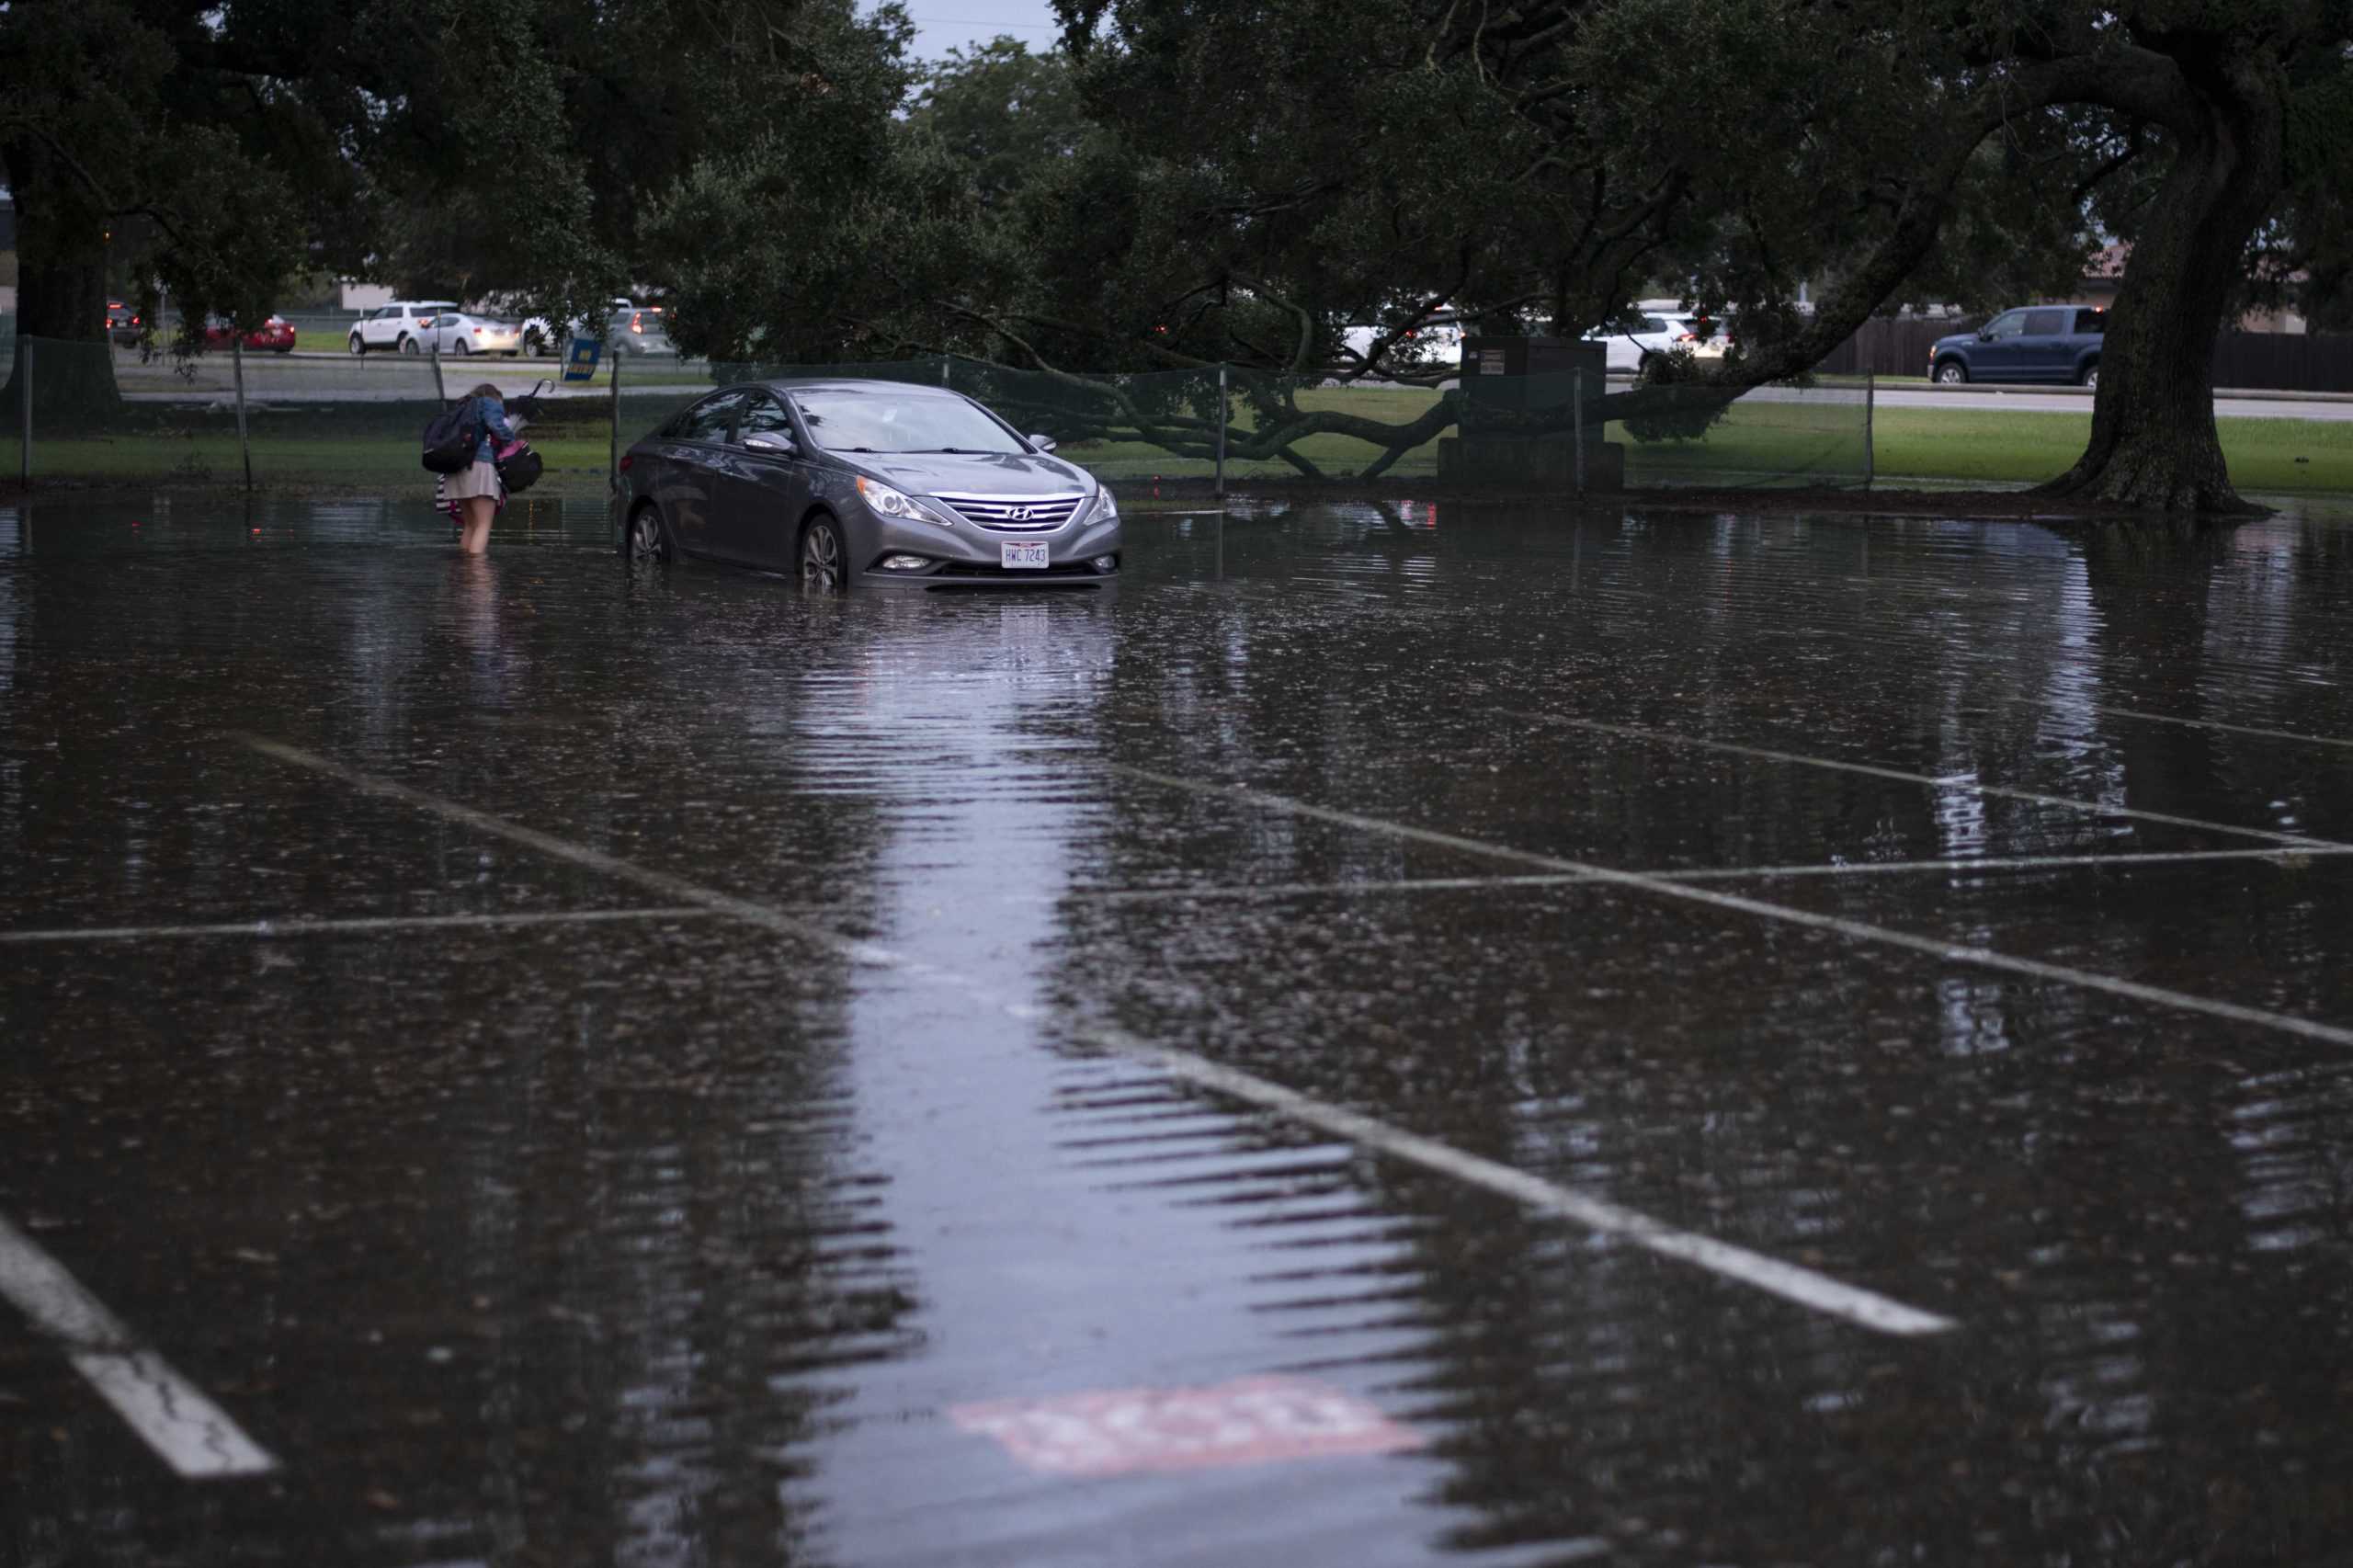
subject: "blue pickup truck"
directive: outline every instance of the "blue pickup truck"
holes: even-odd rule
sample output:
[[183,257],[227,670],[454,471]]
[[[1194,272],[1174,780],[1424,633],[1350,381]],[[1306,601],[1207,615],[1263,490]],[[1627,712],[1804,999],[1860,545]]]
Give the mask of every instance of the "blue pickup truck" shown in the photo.
[[2070,305],[2023,308],[2003,312],[1976,331],[1940,337],[1932,346],[1927,374],[1932,381],[1953,385],[1974,381],[2074,383],[2097,388],[2106,312],[2098,308]]

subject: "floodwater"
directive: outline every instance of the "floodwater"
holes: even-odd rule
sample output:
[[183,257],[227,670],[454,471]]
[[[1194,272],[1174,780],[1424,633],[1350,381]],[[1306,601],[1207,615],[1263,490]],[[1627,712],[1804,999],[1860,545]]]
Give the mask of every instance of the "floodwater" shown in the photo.
[[779,578],[615,562],[596,509],[508,514],[487,561],[461,561],[422,506],[37,500],[0,513],[0,1563],[130,1565],[1469,1564],[2327,1563],[2353,1558],[2353,529],[2314,515],[2189,540],[2072,540],[2021,523],[1317,505],[1131,518],[1128,578],[1108,594],[806,598]]

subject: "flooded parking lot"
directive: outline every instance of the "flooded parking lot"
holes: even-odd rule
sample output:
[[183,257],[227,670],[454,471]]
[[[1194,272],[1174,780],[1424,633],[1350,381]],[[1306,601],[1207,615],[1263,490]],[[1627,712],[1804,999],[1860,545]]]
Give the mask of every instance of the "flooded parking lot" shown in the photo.
[[2067,538],[2024,523],[1322,503],[1130,517],[1128,571],[1112,592],[807,597],[778,577],[617,562],[599,508],[510,509],[487,560],[461,560],[422,506],[167,499],[0,506],[0,1563],[446,1564],[2318,1563],[2344,1555],[2353,1340],[2353,529],[2324,515],[2188,539]]

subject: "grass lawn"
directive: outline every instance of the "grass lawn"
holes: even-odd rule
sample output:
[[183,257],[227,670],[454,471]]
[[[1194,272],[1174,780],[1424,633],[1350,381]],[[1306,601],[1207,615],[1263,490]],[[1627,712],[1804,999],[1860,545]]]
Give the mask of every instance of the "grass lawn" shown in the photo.
[[[1910,477],[1971,482],[2040,482],[2061,473],[2079,457],[2089,434],[2090,415],[1879,407],[1875,415],[1877,473],[1891,484]],[[2224,417],[2217,425],[2233,481],[2242,492],[2353,492],[2353,422]]]
[[[1606,437],[1625,447],[1628,481],[1634,485],[1688,483],[1828,483],[1860,471],[1860,410],[1859,403],[1748,402],[1740,403],[1700,441],[1635,441],[1614,424]],[[2062,472],[2078,458],[2088,437],[2090,415],[1902,408],[1881,403],[1873,415],[1874,473],[1879,483],[1899,485],[1910,479],[1992,484],[2038,483]],[[2217,426],[2234,483],[2247,492],[2353,493],[2353,422],[2224,417]],[[1179,458],[1141,442],[1071,444],[1064,454],[1113,477],[1189,476],[1211,472],[1208,461]],[[1412,420],[1437,394],[1418,390],[1351,388],[1303,392],[1302,408],[1338,410],[1395,425]],[[1302,453],[1335,475],[1362,468],[1376,449],[1349,437],[1325,435],[1300,443]],[[1398,477],[1426,478],[1436,474],[1436,441],[1406,452],[1388,472]],[[1282,475],[1296,472],[1279,461],[1229,462],[1230,476]]]
[[[1745,400],[1700,440],[1634,441],[1615,423],[1604,434],[1622,449],[1630,485],[1702,484],[1725,487],[1855,483],[1861,473],[1861,405],[1833,395],[1800,401]],[[1919,483],[2001,485],[2040,482],[2063,471],[2080,453],[2090,426],[2086,415],[1889,407],[1881,403],[1874,413],[1876,481],[1887,488]],[[430,494],[415,453],[424,411],[409,404],[337,404],[265,412],[253,420],[254,472],[259,483]],[[233,418],[219,405],[132,406],[119,429],[35,441],[36,478],[235,483],[242,472]],[[2353,493],[2353,422],[2234,418],[2218,422],[2234,482],[2247,493]],[[549,467],[540,485],[550,494],[602,494],[609,442],[604,400],[546,403],[529,436]],[[1177,457],[1144,443],[1073,442],[1062,449],[1072,460],[1129,484],[1211,474],[1211,460]],[[1302,392],[1302,407],[1342,411],[1387,424],[1409,423],[1437,394],[1417,389],[1349,388]],[[624,386],[657,380],[677,387],[673,398],[625,399],[624,446],[709,383],[669,360],[625,368]],[[1358,472],[1379,450],[1347,436],[1318,435],[1301,443],[1301,451],[1334,478]],[[1391,478],[1428,481],[1437,472],[1435,440],[1407,452],[1386,472]],[[1297,472],[1279,460],[1230,461],[1229,477],[1292,476]],[[15,430],[0,431],[0,476],[17,472]]]

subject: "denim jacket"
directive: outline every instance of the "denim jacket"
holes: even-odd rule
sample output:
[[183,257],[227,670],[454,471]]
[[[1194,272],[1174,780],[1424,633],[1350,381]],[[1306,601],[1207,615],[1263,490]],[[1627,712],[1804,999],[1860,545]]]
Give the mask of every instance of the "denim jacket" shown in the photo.
[[483,433],[475,454],[475,461],[494,461],[495,458],[495,444],[511,444],[518,437],[506,420],[500,403],[486,397],[474,399],[472,420]]

